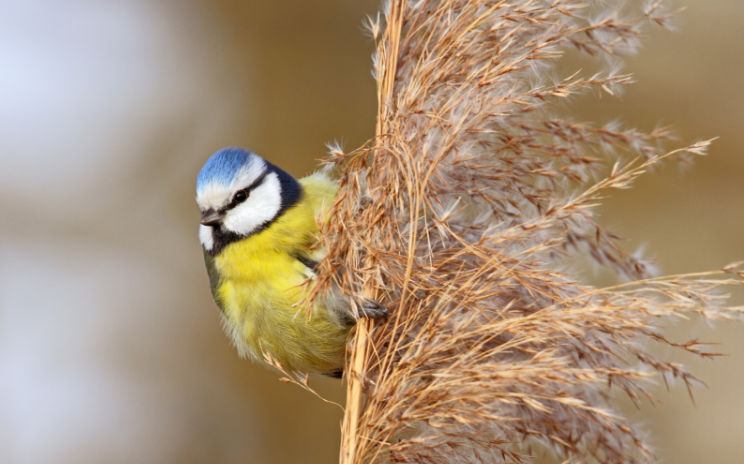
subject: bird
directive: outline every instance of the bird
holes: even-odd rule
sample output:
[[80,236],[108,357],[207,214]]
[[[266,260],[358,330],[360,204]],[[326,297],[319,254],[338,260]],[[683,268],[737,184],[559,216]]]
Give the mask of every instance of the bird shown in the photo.
[[311,291],[318,263],[326,253],[316,247],[318,230],[317,219],[333,203],[339,184],[326,173],[318,172],[298,179],[249,150],[237,147],[227,147],[212,154],[196,177],[196,201],[201,213],[199,235],[213,297],[221,312],[223,327],[241,357],[265,363],[299,375],[322,374],[334,377],[342,377],[349,333],[359,317],[384,318],[388,310],[374,299],[346,296],[338,287],[333,287],[316,299],[309,317],[305,317],[301,304]]

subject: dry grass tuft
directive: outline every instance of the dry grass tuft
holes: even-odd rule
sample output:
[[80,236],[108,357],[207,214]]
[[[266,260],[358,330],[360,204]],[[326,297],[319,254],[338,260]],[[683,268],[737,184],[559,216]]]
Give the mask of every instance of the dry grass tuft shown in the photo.
[[[698,380],[682,366],[655,357],[645,349],[648,341],[666,344],[705,358],[713,357],[697,339],[681,344],[667,340],[659,329],[662,322],[695,314],[710,319],[731,319],[739,315],[716,290],[722,285],[742,283],[735,267],[694,275],[649,278],[645,264],[619,248],[616,236],[595,223],[594,213],[606,190],[627,188],[652,165],[681,156],[704,155],[709,141],[666,153],[657,148],[666,131],[647,133],[574,121],[558,115],[558,100],[596,89],[614,96],[632,77],[613,71],[584,77],[581,72],[555,80],[547,78],[566,49],[573,48],[601,60],[635,52],[643,22],[668,23],[663,2],[650,2],[636,16],[614,2],[587,3],[579,0],[394,0],[384,7],[384,19],[369,22],[378,45],[375,62],[379,101],[377,137],[350,155],[334,149],[326,164],[342,169],[341,188],[319,245],[329,250],[318,275],[320,291],[336,279],[345,292],[375,298],[392,310],[389,320],[372,328],[361,320],[349,369],[349,395],[341,462],[530,462],[529,450],[546,447],[568,462],[632,463],[654,460],[640,433],[610,406],[612,389],[621,389],[636,403],[649,395],[646,382],[653,374],[691,386]],[[582,283],[563,270],[565,256],[583,252],[633,281],[603,290]],[[618,153],[630,153],[629,161],[616,161]]]

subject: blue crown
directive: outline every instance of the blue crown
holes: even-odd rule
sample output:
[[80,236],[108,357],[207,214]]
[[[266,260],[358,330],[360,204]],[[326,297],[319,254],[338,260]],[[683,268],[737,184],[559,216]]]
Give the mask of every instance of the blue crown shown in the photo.
[[196,187],[198,191],[210,182],[217,182],[228,186],[235,178],[238,173],[249,161],[255,154],[248,150],[237,147],[230,147],[219,150],[211,156],[198,174]]

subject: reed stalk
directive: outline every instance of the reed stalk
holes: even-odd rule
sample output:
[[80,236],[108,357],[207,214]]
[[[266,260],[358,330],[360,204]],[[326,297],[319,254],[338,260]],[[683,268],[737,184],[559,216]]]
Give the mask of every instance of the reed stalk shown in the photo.
[[[367,339],[372,321],[366,318],[358,321],[355,333],[354,344],[347,374],[347,399],[342,429],[342,439],[340,464],[352,464],[357,462],[356,452],[358,447],[358,422],[362,405],[362,396],[363,380],[366,370],[365,362],[367,355]],[[394,88],[401,29],[402,25],[403,1],[395,0],[390,4],[390,19],[380,51],[381,57],[377,90],[378,98],[378,115],[376,121],[376,140],[380,140],[387,130],[386,123],[388,119],[391,100]],[[363,293],[366,298],[374,298],[374,289],[368,284],[363,286]],[[368,262],[366,267],[370,267],[374,263]]]

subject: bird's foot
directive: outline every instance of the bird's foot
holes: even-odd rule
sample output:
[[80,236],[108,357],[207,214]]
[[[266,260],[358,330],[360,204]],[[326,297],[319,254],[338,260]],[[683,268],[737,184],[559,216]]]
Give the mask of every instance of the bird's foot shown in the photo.
[[388,309],[380,303],[372,299],[364,298],[360,298],[357,305],[358,311],[358,317],[365,317],[374,319],[378,319],[387,317],[389,313]]

